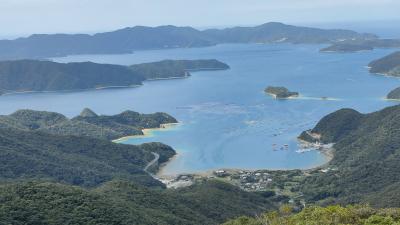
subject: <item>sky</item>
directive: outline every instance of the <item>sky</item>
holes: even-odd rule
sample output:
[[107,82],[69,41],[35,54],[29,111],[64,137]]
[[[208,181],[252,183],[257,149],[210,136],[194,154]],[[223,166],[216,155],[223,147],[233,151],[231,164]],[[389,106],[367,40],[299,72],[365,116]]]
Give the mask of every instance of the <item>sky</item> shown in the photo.
[[182,26],[191,26],[199,28],[235,26],[236,25],[256,25],[272,21],[278,21],[296,25],[309,24],[327,24],[378,21],[400,21],[400,0],[0,0],[0,37],[24,35],[35,33],[90,33],[113,30],[138,25],[155,26],[168,24]]

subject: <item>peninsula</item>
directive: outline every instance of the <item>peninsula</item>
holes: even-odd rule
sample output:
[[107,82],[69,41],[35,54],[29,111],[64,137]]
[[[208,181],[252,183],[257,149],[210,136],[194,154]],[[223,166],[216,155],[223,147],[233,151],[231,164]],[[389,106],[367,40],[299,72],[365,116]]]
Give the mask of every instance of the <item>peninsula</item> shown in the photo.
[[298,97],[299,95],[299,93],[297,92],[293,92],[288,90],[287,88],[283,87],[273,86],[269,86],[263,91],[269,94],[278,99],[285,99],[293,97]]
[[375,60],[370,63],[369,64],[369,71],[372,73],[380,74],[390,76],[396,76],[396,77],[400,76],[400,52],[396,52],[391,54],[380,59]]
[[159,128],[164,124],[175,123],[179,122],[175,118],[165,113],[160,112],[152,114],[142,114],[132,111],[125,111],[119,114],[110,116],[104,115],[98,115],[86,107],[81,113],[81,114],[71,119],[61,114],[53,112],[26,110],[19,110],[9,115],[4,116],[0,116],[0,127],[12,129],[17,129],[27,131],[39,131],[57,135],[71,135],[75,136],[96,138],[108,140],[112,140],[127,136],[138,135],[143,135],[142,129],[155,128]]
[[126,66],[106,64],[101,64],[89,62],[71,63],[58,63],[50,61],[26,60],[4,61],[0,62],[0,92],[8,93],[13,92],[69,91],[113,87],[127,87],[140,85],[146,80],[158,79],[179,78],[190,76],[190,71],[215,70],[222,70],[229,69],[228,65],[217,60],[213,59],[203,59],[201,60],[166,60],[158,62],[139,64],[130,66]]
[[396,88],[391,91],[390,91],[386,97],[387,99],[392,100],[400,100],[400,87],[399,87],[397,88]]

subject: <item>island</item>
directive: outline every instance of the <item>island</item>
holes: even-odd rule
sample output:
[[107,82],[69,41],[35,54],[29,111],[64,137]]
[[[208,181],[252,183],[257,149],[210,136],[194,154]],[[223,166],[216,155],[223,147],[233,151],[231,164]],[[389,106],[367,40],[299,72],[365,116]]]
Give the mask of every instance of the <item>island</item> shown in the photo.
[[369,67],[369,71],[372,73],[390,76],[396,76],[396,77],[400,76],[400,50],[399,52],[395,52],[389,55],[379,59],[373,61],[368,65]]
[[400,39],[383,39],[374,38],[370,39],[366,39],[348,40],[343,40],[336,42],[335,42],[329,46],[320,50],[320,52],[331,52],[348,53],[364,51],[368,51],[372,50],[376,48],[400,48]]
[[183,78],[190,76],[190,71],[217,70],[224,70],[229,69],[228,65],[217,60],[213,59],[203,59],[199,60],[166,60],[158,62],[139,64],[128,66],[94,63],[90,62],[60,63],[50,61],[34,60],[24,60],[0,61],[0,89],[7,93],[12,92],[30,92],[53,91],[70,91],[92,89],[120,87],[129,87],[142,85],[143,81],[157,79]]
[[336,52],[341,53],[356,52],[373,50],[375,48],[371,46],[364,44],[359,44],[353,43],[355,44],[347,43],[336,43],[320,50],[320,52]]
[[299,95],[299,93],[297,92],[293,92],[288,90],[287,88],[283,87],[273,86],[269,86],[263,91],[269,94],[278,99],[285,99],[293,97],[298,97]]
[[210,59],[206,60],[165,60],[157,62],[145,63],[133,65],[128,67],[137,74],[141,74],[146,80],[169,79],[178,78],[182,78],[190,76],[190,72],[201,71],[207,71],[226,70],[231,68],[228,65],[224,63],[214,59]]

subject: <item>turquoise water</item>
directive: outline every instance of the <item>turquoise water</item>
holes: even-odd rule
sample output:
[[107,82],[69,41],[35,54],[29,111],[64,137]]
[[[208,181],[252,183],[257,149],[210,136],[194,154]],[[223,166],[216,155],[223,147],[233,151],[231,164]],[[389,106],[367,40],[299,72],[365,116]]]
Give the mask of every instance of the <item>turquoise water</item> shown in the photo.
[[[346,107],[354,108],[362,112],[371,112],[396,103],[383,100],[388,91],[400,85],[397,79],[369,74],[365,67],[371,60],[384,56],[394,50],[379,50],[350,54],[327,54],[319,53],[320,45],[292,45],[288,44],[272,45],[246,44],[227,45],[203,48],[141,51],[125,55],[94,55],[72,56],[54,59],[59,62],[82,61],[91,61],[103,63],[130,64],[168,59],[188,59],[215,58],[229,64],[232,69],[225,71],[195,72],[190,78],[147,82],[142,86],[137,88],[112,89],[75,92],[22,94],[0,96],[0,113],[6,114],[21,108],[27,108],[60,112],[70,116],[76,115],[85,107],[89,107],[101,114],[114,114],[128,109],[148,113],[159,111],[167,112],[180,120],[180,125],[168,130],[154,132],[152,136],[127,140],[125,144],[136,144],[152,141],[159,141],[170,145],[178,151],[178,156],[162,171],[167,174],[200,171],[218,168],[238,168],[255,169],[259,168],[278,169],[309,168],[326,162],[323,155],[315,151],[300,154],[295,152],[298,148],[296,138],[303,130],[312,128],[321,117],[335,110]],[[262,92],[267,85],[282,85],[303,95],[298,99],[284,100],[275,100]],[[320,100],[320,97],[329,97],[336,100]],[[285,144],[289,146],[287,150],[279,150]]]

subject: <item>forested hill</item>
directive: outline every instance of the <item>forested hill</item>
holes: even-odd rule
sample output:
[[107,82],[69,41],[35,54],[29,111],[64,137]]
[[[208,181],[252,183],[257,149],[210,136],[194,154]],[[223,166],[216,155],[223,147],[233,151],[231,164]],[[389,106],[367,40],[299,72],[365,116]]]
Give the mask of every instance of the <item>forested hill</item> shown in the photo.
[[148,79],[169,78],[184,77],[190,75],[189,71],[198,70],[214,70],[229,69],[228,65],[213,59],[209,60],[204,59],[202,60],[165,60],[165,61],[127,66],[94,63],[90,62],[70,63],[59,63],[48,61],[30,60],[0,61],[0,93],[32,91],[55,91],[78,90],[99,88],[112,87],[124,87],[141,85],[143,81]]
[[328,166],[328,173],[316,171],[310,176],[306,178],[301,186],[301,190],[306,198],[310,202],[318,202],[326,204],[333,203],[355,203],[366,202],[379,207],[400,207],[400,197],[398,193],[400,185],[400,107],[399,104],[370,114],[362,114],[354,110],[348,109],[343,109],[326,116],[321,120],[311,132],[322,135],[319,141],[326,143],[335,142],[334,148],[335,150],[333,159]]
[[125,111],[119,114],[110,116],[106,115],[98,115],[91,110],[87,108],[82,111],[80,115],[70,119],[59,113],[42,111],[26,110],[19,110],[9,115],[0,116],[0,128],[4,128],[17,129],[25,131],[39,131],[59,135],[71,135],[83,137],[89,137],[110,140],[112,140],[126,136],[139,135],[143,134],[142,129],[151,128],[160,128],[161,124],[175,123],[179,122],[175,118],[165,113],[142,114],[132,111]]
[[162,186],[160,182],[154,179],[142,170],[154,157],[152,149],[158,152],[162,149],[162,153],[170,157],[175,154],[174,150],[167,146],[155,143],[151,144],[144,144],[152,146],[138,146],[117,144],[104,140],[83,137],[54,135],[36,131],[26,131],[15,129],[0,128],[0,168],[2,172],[0,174],[0,181],[6,182],[38,179],[56,181],[75,185],[92,187],[117,178],[125,179],[148,186]]
[[276,205],[261,194],[246,192],[228,184],[216,181],[210,181],[177,190],[162,190],[152,189],[126,181],[116,180],[104,184],[94,189],[87,189],[69,185],[46,182],[23,182],[8,184],[0,184],[0,223],[9,224],[47,224],[51,225],[66,224],[96,224],[119,225],[152,225],[156,224],[165,225],[215,225],[220,224],[230,218],[234,218],[240,215],[252,216],[261,212],[275,209]]
[[369,34],[361,34],[353,31],[336,29],[332,30],[292,26],[280,23],[273,22],[253,27],[238,27],[223,29],[213,29],[202,31],[189,27],[162,26],[158,27],[147,27],[139,26],[121,29],[119,30],[91,35],[85,34],[35,34],[25,38],[20,38],[13,40],[0,40],[0,59],[45,58],[78,54],[118,54],[131,53],[136,50],[153,49],[200,47],[209,46],[224,43],[270,43],[275,42],[298,43],[330,43],[344,40],[373,39],[377,36]]

